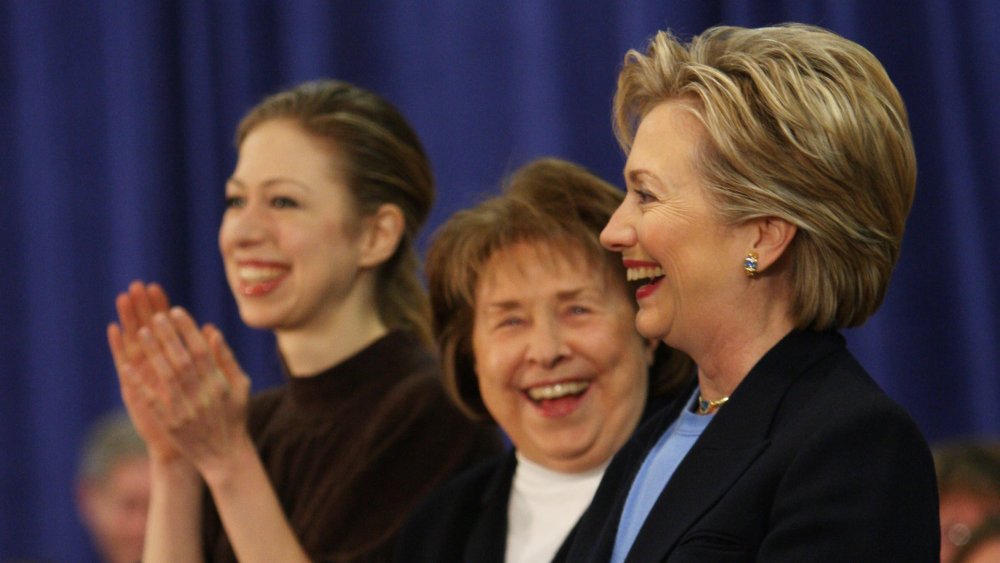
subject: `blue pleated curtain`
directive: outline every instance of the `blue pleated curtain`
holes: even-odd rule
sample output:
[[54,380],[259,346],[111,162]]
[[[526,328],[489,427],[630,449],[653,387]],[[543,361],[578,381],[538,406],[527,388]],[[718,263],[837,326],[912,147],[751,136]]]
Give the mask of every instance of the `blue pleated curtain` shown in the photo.
[[71,499],[73,476],[82,431],[97,415],[121,405],[103,330],[114,314],[113,297],[133,279],[159,280],[176,302],[223,328],[258,389],[281,381],[272,337],[241,325],[225,282],[215,240],[225,180],[234,163],[231,135],[240,116],[264,94],[306,79],[334,76],[372,89],[393,100],[414,123],[431,156],[440,189],[431,226],[494,190],[502,175],[535,156],[554,155],[577,161],[620,186],[623,160],[610,131],[610,103],[621,56],[663,27],[688,35],[718,23],[754,26],[787,21],[821,24],[865,45],[883,61],[907,102],[919,159],[918,192],[894,281],[883,308],[865,327],[848,333],[851,346],[881,385],[911,412],[931,441],[1000,434],[998,251],[1000,96],[1000,4],[994,0],[711,0],[697,1],[459,0],[310,2],[101,0],[90,2],[4,0],[0,5],[0,233],[0,352],[5,370],[0,382],[0,562],[24,556],[53,561],[94,560]]

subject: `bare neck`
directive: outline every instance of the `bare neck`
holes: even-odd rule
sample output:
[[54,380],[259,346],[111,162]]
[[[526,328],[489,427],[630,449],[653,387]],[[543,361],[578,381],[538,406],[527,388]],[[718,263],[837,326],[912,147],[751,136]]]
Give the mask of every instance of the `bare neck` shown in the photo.
[[762,357],[794,328],[788,293],[776,285],[764,283],[740,298],[738,306],[716,328],[699,349],[690,353],[698,366],[698,379],[702,395],[709,400],[716,400],[730,395]]
[[386,334],[389,330],[378,315],[372,289],[363,287],[349,295],[343,302],[332,308],[329,314],[306,326],[277,330],[275,334],[280,351],[290,374],[295,377],[316,375],[352,356]]

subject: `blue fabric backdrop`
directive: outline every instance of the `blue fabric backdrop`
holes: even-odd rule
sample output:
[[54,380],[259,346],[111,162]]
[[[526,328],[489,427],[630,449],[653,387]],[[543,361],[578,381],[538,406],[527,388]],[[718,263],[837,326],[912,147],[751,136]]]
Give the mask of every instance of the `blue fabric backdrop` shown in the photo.
[[93,559],[72,502],[72,478],[80,435],[98,413],[121,405],[103,330],[113,316],[113,296],[135,278],[159,281],[200,319],[221,325],[258,389],[280,381],[272,338],[242,327],[223,277],[215,241],[224,184],[235,160],[230,138],[240,115],[266,93],[299,81],[326,76],[352,81],[386,95],[410,117],[431,155],[440,188],[432,225],[493,189],[502,175],[537,155],[555,155],[578,161],[620,186],[623,160],[610,131],[610,100],[622,54],[664,27],[689,35],[717,22],[751,26],[800,20],[826,26],[867,46],[883,61],[908,103],[920,167],[918,193],[893,284],[883,308],[865,327],[848,334],[852,347],[877,380],[912,413],[930,440],[1000,434],[998,362],[998,247],[1000,112],[1000,4],[994,0],[750,0],[659,1],[577,0],[306,2],[99,0],[91,2],[4,0],[0,5],[0,226],[4,238],[0,251],[0,352],[6,371],[0,381],[0,560],[31,556],[61,562]]

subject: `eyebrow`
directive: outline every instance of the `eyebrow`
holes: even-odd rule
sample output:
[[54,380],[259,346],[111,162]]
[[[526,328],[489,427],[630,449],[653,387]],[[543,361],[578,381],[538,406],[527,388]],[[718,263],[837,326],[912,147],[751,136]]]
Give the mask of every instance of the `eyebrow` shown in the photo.
[[[489,303],[484,306],[487,313],[502,313],[521,308],[523,306],[521,301],[514,299],[508,299]],[[561,302],[570,301],[588,293],[599,293],[599,289],[594,288],[581,287],[572,289],[556,292],[556,301]]]
[[489,303],[485,305],[485,312],[489,314],[502,313],[517,309],[521,307],[521,302],[514,300],[507,300],[503,301]]
[[[292,178],[279,176],[265,180],[261,185],[261,187],[266,189],[281,184],[288,184],[309,192],[313,189],[307,184]],[[243,189],[247,189],[247,185],[233,175],[227,179],[226,184],[232,184]]]
[[572,300],[579,298],[583,294],[587,293],[589,288],[583,287],[579,287],[574,289],[558,292],[556,293],[557,300],[562,301]]
[[655,177],[649,170],[642,168],[638,168],[630,170],[625,169],[624,174],[626,182],[632,184],[639,183],[643,176],[648,176]]

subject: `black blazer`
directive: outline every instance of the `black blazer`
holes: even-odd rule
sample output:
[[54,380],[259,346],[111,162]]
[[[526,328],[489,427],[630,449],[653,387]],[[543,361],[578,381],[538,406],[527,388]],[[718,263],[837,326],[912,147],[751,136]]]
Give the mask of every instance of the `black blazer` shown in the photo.
[[[401,563],[449,563],[453,562],[482,563],[503,563],[506,549],[508,500],[517,462],[513,451],[464,472],[431,495],[414,510],[397,539],[395,560]],[[564,561],[573,534],[572,530],[552,561]]]
[[[505,454],[465,471],[432,493],[412,512],[397,539],[395,559],[398,563],[504,563],[507,533],[508,502],[517,462],[513,449]],[[646,421],[671,403],[677,395],[651,394],[647,400],[641,420]],[[566,557],[575,533],[576,526],[569,533],[554,556],[551,563],[567,561]],[[693,375],[684,387],[675,392],[687,397],[693,390],[695,381]]]
[[[760,360],[719,411],[672,476],[648,515],[626,561],[795,562],[934,562],[939,560],[938,500],[932,459],[925,440],[905,411],[886,396],[847,350],[843,338],[835,332],[796,331],[789,334]],[[578,524],[568,561],[609,561],[618,524],[631,483],[648,452],[677,416],[686,399],[679,399],[642,426],[611,463],[591,504]]]

